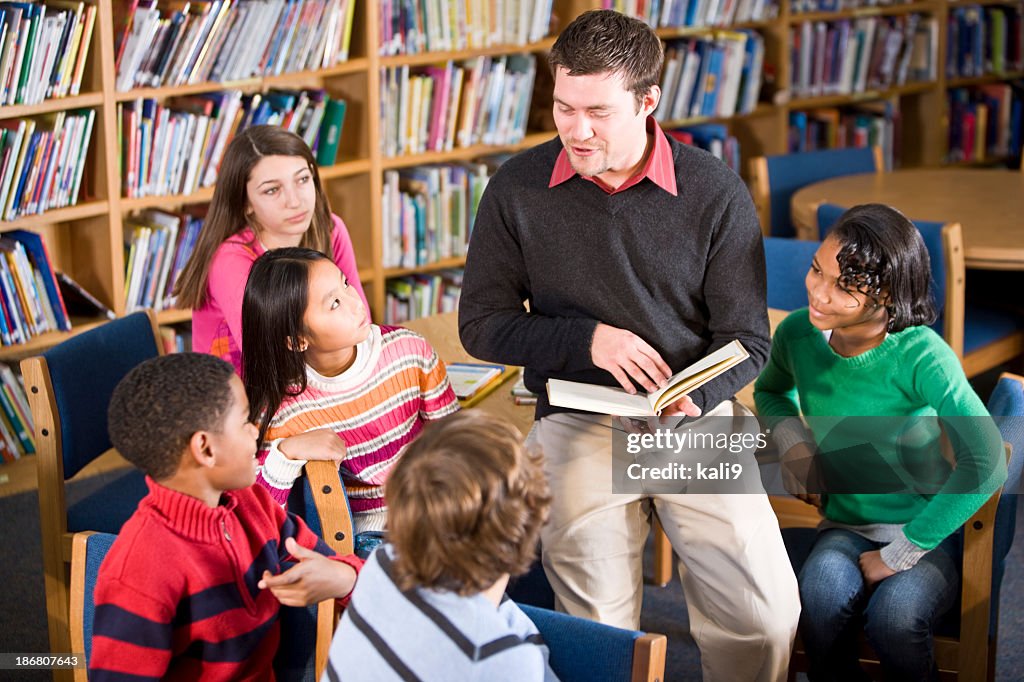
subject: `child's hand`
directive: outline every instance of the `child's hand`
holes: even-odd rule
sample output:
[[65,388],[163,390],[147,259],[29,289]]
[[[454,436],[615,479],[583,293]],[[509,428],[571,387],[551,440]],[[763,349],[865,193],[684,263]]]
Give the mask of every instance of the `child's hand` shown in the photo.
[[338,462],[344,459],[346,452],[346,445],[344,441],[334,430],[324,428],[311,431],[286,438],[278,446],[281,453],[288,459],[309,461],[316,460],[326,460]]
[[349,594],[355,585],[356,573],[352,566],[336,561],[298,544],[292,537],[285,540],[285,548],[299,563],[286,571],[276,576],[266,570],[257,586],[261,589],[269,589],[282,605],[303,607],[331,598],[342,598]]
[[879,549],[862,553],[859,558],[859,564],[866,583],[869,587],[897,573],[883,562]]

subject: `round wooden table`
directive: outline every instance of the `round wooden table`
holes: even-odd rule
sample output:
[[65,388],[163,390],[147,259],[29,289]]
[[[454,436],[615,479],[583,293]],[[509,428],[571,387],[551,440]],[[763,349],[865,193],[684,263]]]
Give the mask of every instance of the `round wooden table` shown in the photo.
[[884,173],[860,174],[834,178],[804,187],[794,194],[791,201],[792,218],[799,238],[818,239],[816,209],[822,202],[848,207],[863,203],[881,203],[891,205],[913,219],[946,222],[956,221],[962,224],[966,267],[995,270],[1024,270],[1024,172],[1005,170],[951,167],[938,169],[910,169]]

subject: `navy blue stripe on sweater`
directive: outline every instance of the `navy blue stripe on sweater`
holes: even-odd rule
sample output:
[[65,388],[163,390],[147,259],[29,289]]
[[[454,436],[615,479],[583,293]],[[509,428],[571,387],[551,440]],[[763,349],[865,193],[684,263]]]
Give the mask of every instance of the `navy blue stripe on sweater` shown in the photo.
[[[282,540],[281,544],[278,550],[281,561],[287,556],[284,546],[284,538],[291,537],[297,540],[299,530],[296,522],[297,516],[290,512],[286,514],[285,519],[280,528],[280,536]],[[335,556],[334,550],[321,538],[317,536],[317,541],[313,550],[325,556],[331,557]]]
[[216,585],[183,598],[179,603],[172,624],[177,627],[197,622],[237,608],[245,607],[238,588],[234,582]]
[[[405,597],[451,639],[454,644],[470,659],[474,661],[481,661],[512,648],[525,644],[529,641],[514,635],[507,635],[478,647],[443,614],[435,607],[428,602],[415,590],[399,591]],[[393,564],[383,546],[376,551],[376,556],[383,572],[398,590],[393,573]]]
[[217,642],[198,640],[192,642],[182,655],[188,657],[195,658],[205,662],[225,663],[230,662],[235,663],[247,660],[252,656],[258,646],[264,643],[264,638],[277,621],[277,613],[272,618],[250,631],[236,637]]
[[168,623],[160,623],[138,615],[118,606],[110,604],[99,604],[95,608],[93,637],[105,637],[145,647],[163,649],[171,639],[172,625]]

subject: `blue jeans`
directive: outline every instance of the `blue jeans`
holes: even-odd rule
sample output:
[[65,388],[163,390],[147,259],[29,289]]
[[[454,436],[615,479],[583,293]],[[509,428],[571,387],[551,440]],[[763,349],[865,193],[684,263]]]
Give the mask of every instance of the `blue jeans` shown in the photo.
[[802,605],[799,628],[810,665],[809,680],[860,680],[869,679],[858,663],[858,636],[861,630],[880,659],[885,679],[908,681],[939,679],[934,657],[932,630],[939,618],[956,603],[960,581],[960,535],[955,533],[927,554],[912,568],[889,577],[872,588],[866,587],[858,562],[861,553],[878,549],[883,545],[846,530],[829,528],[818,535],[798,578]]

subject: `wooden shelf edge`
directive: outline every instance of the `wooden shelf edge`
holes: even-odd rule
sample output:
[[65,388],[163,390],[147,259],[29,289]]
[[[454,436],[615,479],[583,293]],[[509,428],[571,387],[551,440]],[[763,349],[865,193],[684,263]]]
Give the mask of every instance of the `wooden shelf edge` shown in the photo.
[[380,56],[377,63],[381,68],[403,66],[423,66],[446,61],[459,61],[484,56],[494,56],[541,52],[549,50],[555,41],[555,37],[549,37],[540,41],[521,45],[500,45],[460,50],[427,52],[413,55],[402,55]]
[[174,324],[192,320],[192,313],[191,309],[184,309],[172,308],[156,312],[157,320],[159,324],[163,325]]
[[777,107],[759,103],[753,111],[727,116],[717,116],[697,117],[659,122],[663,130],[701,124],[711,122],[725,122],[772,115],[776,112]]
[[820,107],[839,106],[867,101],[886,99],[893,97],[917,94],[929,91],[937,87],[937,81],[928,81],[926,82],[913,83],[881,90],[873,89],[858,93],[831,95],[793,99],[786,105],[789,109],[808,109]]
[[924,13],[935,12],[939,9],[940,3],[930,2],[914,2],[890,5],[868,6],[835,11],[826,11],[791,13],[788,19],[788,23],[797,24],[809,21],[825,21],[876,16],[890,16],[917,13]]
[[56,209],[52,209],[42,213],[24,216],[11,221],[0,222],[0,230],[5,231],[19,229],[26,229],[31,230],[42,226],[73,221],[100,216],[109,212],[109,202],[105,200],[96,200]]
[[70,332],[58,331],[51,331],[42,333],[30,339],[25,343],[5,346],[0,346],[0,361],[7,362],[14,362],[26,357],[38,354],[76,335],[95,328],[110,321],[106,319],[96,319],[88,322],[75,323]]
[[974,85],[980,85],[1024,78],[1024,71],[1018,71],[1016,72],[993,73],[972,77],[960,77],[948,79],[946,83],[946,88],[951,88],[966,87]]
[[725,25],[679,26],[668,26],[660,27],[655,30],[656,35],[663,40],[669,40],[693,36],[710,35],[716,32],[748,29],[755,30],[765,30],[775,22],[763,20],[753,21],[741,22]]
[[461,268],[465,266],[466,257],[453,257],[417,266],[405,268],[385,268],[382,276],[386,279],[391,279],[411,275],[431,273],[454,268]]
[[29,117],[37,115],[75,109],[97,107],[104,103],[103,93],[87,93],[82,95],[46,100],[36,105],[10,105],[0,106],[0,120],[24,117]]
[[295,80],[307,77],[323,78],[367,71],[370,63],[367,58],[355,58],[326,69],[285,73],[277,75],[267,75],[232,81],[215,82],[211,81],[173,86],[143,87],[115,93],[114,98],[117,103],[144,98],[161,99],[177,95],[198,94],[228,90],[258,91],[270,87],[291,87]]
[[320,177],[325,180],[341,178],[370,172],[372,167],[370,159],[344,159],[330,166],[320,166],[318,169]]
[[504,145],[495,145],[479,144],[466,147],[458,147],[450,151],[434,152],[396,157],[385,157],[382,162],[383,170],[396,169],[429,164],[471,159],[478,156],[508,152],[517,152],[537,145],[557,135],[555,131],[550,132],[528,133],[520,142]]
[[185,195],[161,195],[136,198],[121,198],[120,203],[122,211],[130,211],[188,204],[208,203],[213,197],[214,187],[205,187],[191,194]]

